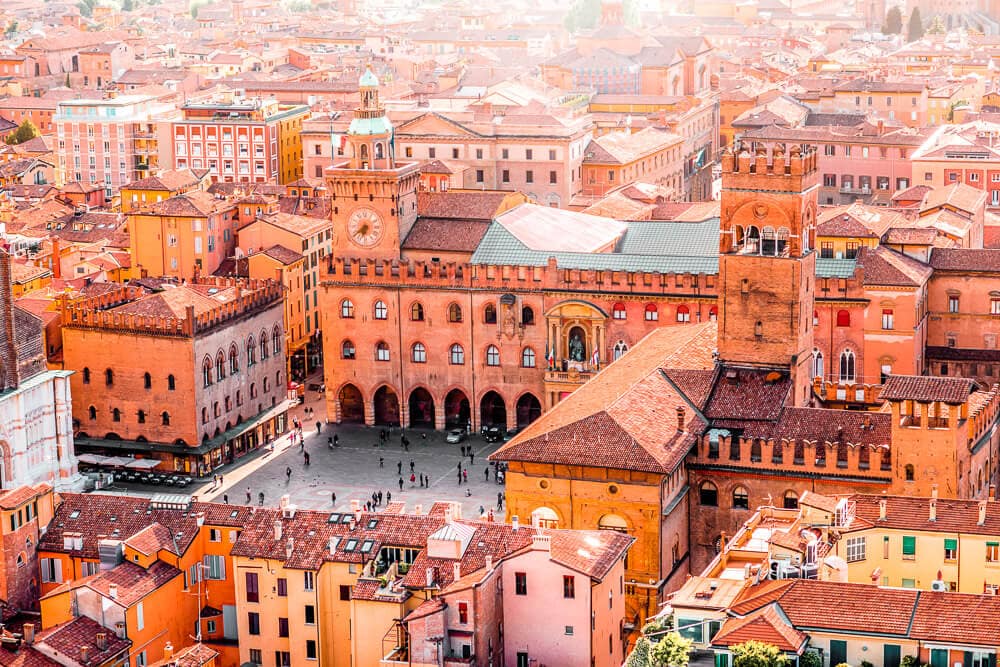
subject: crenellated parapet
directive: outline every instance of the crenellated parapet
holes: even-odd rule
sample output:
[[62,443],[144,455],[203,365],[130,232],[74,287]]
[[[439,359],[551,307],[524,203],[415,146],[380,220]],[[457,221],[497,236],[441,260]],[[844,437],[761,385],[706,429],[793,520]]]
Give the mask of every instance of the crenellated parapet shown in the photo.
[[729,189],[783,192],[802,192],[818,183],[818,154],[815,146],[794,144],[790,146],[779,142],[769,144],[758,142],[737,141],[732,147],[726,148],[721,156],[723,188]]

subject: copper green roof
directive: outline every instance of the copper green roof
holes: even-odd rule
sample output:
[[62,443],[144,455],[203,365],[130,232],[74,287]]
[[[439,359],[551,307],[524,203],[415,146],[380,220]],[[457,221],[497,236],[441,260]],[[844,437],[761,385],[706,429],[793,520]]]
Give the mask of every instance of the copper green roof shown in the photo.
[[389,134],[392,132],[392,126],[388,118],[384,116],[373,118],[355,118],[351,121],[348,132],[348,134],[365,136]]
[[360,77],[359,82],[359,87],[379,87],[379,82],[377,78],[370,69],[366,69],[365,73]]

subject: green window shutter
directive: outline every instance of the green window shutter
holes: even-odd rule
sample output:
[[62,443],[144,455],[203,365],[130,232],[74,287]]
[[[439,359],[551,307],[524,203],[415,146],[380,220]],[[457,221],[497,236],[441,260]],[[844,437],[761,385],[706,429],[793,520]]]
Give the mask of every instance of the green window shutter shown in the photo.
[[913,536],[904,536],[903,538],[902,555],[915,555],[916,547],[916,538]]
[[1000,546],[1000,542],[986,542],[986,546],[989,547],[996,547]]
[[958,539],[944,539],[944,548],[948,550],[957,550],[958,544]]

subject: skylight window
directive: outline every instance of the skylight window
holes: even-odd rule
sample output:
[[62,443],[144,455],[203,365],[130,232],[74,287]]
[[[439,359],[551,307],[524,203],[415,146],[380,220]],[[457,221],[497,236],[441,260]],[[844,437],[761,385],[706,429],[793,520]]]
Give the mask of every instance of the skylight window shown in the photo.
[[339,513],[334,513],[329,516],[328,522],[332,524],[338,523],[341,519],[341,514]]
[[75,510],[70,514],[69,518],[72,519],[78,519],[81,513],[79,510]]
[[374,540],[366,540],[362,543],[361,550],[362,553],[366,553],[370,552],[374,544]]
[[367,529],[373,529],[377,526],[378,522],[378,519],[370,519],[367,524]]

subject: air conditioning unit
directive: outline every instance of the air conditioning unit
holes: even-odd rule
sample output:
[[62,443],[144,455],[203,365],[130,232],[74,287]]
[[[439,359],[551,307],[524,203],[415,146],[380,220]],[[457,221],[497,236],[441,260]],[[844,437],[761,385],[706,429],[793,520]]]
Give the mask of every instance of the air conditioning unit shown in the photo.
[[946,592],[948,589],[947,585],[944,581],[938,580],[932,581],[931,587],[932,591]]

